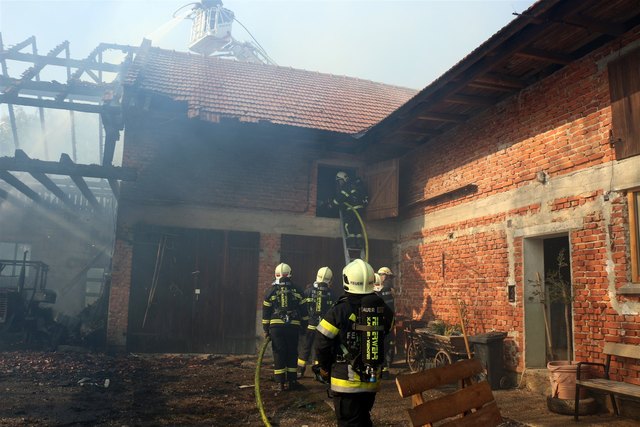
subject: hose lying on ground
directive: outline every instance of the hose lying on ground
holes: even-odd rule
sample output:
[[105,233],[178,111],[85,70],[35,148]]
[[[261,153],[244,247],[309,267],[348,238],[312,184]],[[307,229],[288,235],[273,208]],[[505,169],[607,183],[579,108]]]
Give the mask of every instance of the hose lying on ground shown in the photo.
[[272,427],[265,413],[263,404],[260,392],[260,372],[262,364],[263,357],[266,349],[271,339],[270,337],[267,337],[264,342],[260,350],[257,361],[256,366],[254,382],[255,386],[255,390],[256,404],[258,408],[263,422],[266,427]]

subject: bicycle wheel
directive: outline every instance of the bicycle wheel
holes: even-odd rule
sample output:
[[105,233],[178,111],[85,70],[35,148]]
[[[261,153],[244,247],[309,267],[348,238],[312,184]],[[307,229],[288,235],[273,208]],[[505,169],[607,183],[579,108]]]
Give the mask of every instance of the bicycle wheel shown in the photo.
[[406,356],[406,361],[409,368],[412,372],[417,372],[422,369],[421,352],[418,345],[412,340],[407,347]]
[[448,365],[452,363],[452,361],[451,357],[447,351],[441,350],[436,354],[434,358],[435,367]]

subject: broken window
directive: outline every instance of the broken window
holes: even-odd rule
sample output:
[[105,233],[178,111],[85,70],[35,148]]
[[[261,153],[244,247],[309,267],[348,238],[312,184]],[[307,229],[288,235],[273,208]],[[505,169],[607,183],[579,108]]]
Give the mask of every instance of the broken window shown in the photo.
[[640,283],[640,188],[628,192],[628,199],[630,222],[629,220],[630,228],[631,256],[632,278],[632,282],[636,283]]
[[618,160],[626,158],[640,154],[640,48],[609,63],[608,68],[612,116],[612,139]]

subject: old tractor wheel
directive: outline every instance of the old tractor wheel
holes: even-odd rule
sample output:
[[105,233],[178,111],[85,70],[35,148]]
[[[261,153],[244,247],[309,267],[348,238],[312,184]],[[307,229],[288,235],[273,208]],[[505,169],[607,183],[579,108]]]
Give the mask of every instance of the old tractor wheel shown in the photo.
[[448,365],[452,363],[452,361],[451,357],[448,352],[441,350],[436,354],[434,358],[435,367]]
[[409,368],[412,372],[419,372],[422,368],[421,353],[416,343],[412,341],[408,345],[406,353],[406,361]]

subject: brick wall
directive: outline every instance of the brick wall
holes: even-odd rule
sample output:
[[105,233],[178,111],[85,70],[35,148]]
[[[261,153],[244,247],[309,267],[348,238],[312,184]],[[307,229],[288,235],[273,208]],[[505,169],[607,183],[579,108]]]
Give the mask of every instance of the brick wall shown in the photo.
[[[630,281],[627,208],[623,191],[614,191],[614,169],[623,167],[612,163],[616,155],[609,144],[611,117],[607,70],[602,60],[621,44],[604,48],[576,62],[404,157],[401,163],[401,205],[405,205],[400,242],[402,296],[398,300],[399,311],[418,319],[440,318],[457,324],[455,300],[460,299],[464,304],[470,334],[481,333],[494,329],[509,332],[506,347],[507,365],[514,370],[522,370],[524,365],[524,305],[522,299],[525,284],[523,238],[567,235],[571,245],[571,262],[574,293],[575,356],[577,360],[600,359],[604,341],[640,343],[637,326],[640,304],[637,296],[617,296],[615,290]],[[477,185],[476,192],[426,205],[418,202],[469,184]],[[640,381],[637,368],[623,366],[621,371],[630,375],[632,383]],[[516,302],[510,303],[507,297],[507,285],[516,285]],[[628,35],[625,44],[639,37],[635,33]],[[545,183],[536,178],[545,173]],[[636,185],[640,185],[640,174],[636,174]],[[637,168],[637,160],[628,168]]]

